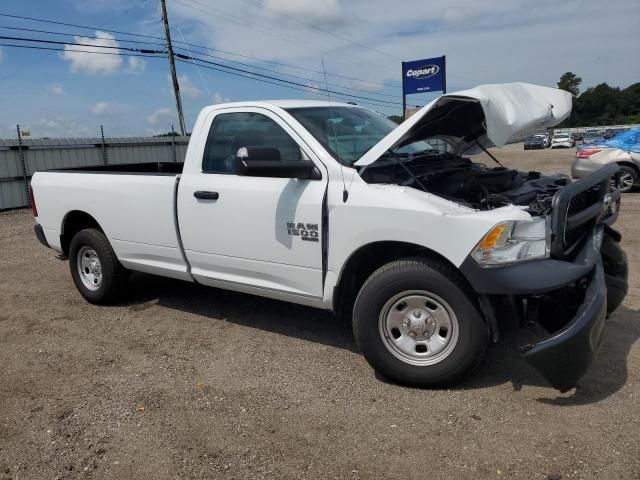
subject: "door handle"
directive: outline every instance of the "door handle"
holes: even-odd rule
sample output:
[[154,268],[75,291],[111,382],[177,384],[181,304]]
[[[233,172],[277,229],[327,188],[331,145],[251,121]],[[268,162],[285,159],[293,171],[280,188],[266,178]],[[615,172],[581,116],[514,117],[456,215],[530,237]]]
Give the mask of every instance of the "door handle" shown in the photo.
[[218,192],[206,191],[195,191],[194,194],[193,194],[195,198],[205,200],[216,200],[220,197]]

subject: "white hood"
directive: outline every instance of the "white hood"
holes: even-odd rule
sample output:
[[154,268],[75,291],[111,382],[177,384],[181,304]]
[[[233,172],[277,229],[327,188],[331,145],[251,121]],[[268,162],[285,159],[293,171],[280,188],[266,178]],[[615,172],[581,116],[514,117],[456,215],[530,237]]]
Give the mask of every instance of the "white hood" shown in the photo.
[[425,106],[396,128],[365,153],[354,165],[365,166],[372,163],[389,150],[424,139],[438,137],[446,141],[453,146],[456,153],[473,150],[473,146],[478,143],[484,147],[500,146],[520,140],[532,133],[558,124],[570,115],[572,103],[572,95],[564,90],[524,83],[482,85],[468,90],[445,94]]

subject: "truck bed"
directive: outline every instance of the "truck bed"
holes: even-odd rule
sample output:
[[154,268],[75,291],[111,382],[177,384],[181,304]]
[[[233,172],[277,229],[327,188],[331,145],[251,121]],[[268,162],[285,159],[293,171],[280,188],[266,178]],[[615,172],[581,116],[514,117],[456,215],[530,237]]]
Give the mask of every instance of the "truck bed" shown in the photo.
[[107,165],[89,166],[60,169],[46,170],[46,172],[81,173],[116,174],[137,175],[165,175],[174,176],[182,173],[184,162],[151,162],[147,163],[115,164]]
[[175,278],[188,279],[187,268],[181,253],[177,231],[175,202],[177,191],[177,176],[182,173],[183,162],[153,162],[149,163],[105,165],[35,172],[32,181],[33,194],[38,206],[38,218],[48,243],[53,249],[61,250],[61,236],[67,215],[77,212],[83,212],[93,218],[107,237],[118,258],[125,267],[152,273],[157,269],[162,269]]

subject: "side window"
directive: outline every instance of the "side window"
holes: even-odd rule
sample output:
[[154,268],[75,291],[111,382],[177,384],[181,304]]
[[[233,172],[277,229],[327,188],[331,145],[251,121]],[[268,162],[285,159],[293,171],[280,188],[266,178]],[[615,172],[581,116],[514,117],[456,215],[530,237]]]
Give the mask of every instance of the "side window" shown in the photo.
[[300,160],[302,156],[299,146],[278,124],[268,117],[259,113],[240,112],[236,113],[224,113],[216,115],[208,135],[205,147],[202,168],[204,173],[234,173],[233,167],[236,154],[241,147],[268,147],[278,149],[281,160],[286,161]]

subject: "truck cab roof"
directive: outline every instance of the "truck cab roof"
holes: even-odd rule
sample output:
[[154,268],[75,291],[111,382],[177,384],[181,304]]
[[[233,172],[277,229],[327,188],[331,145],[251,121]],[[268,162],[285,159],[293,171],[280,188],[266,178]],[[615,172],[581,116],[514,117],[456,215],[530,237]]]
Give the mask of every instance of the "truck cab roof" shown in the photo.
[[284,99],[278,100],[265,100],[255,101],[233,102],[214,104],[204,108],[215,110],[223,108],[231,108],[262,107],[269,108],[276,107],[284,109],[297,108],[324,107],[358,107],[358,105],[351,103],[340,102],[334,101],[314,100]]

